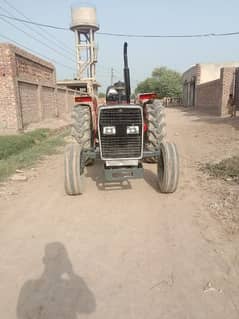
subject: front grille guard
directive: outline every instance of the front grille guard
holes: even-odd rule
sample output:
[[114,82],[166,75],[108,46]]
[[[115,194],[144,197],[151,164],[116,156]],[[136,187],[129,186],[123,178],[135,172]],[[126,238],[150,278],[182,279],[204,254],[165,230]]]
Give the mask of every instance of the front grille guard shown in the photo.
[[[89,159],[101,159],[100,150],[98,146],[95,150],[94,148],[88,149],[84,149],[81,151],[81,155],[82,163],[84,163]],[[154,157],[159,157],[161,153],[161,151],[160,150],[156,150],[154,151],[144,151],[141,159],[144,159]],[[120,159],[118,160],[122,160],[124,159]]]
[[[142,164],[143,163],[139,162],[138,166],[124,167],[106,167],[106,165],[104,165],[104,170],[105,180],[108,182],[119,181],[123,181],[131,179],[142,178],[144,173]],[[95,148],[97,149],[83,149],[81,152],[81,162],[80,164],[81,174],[84,172],[85,164],[87,160],[92,159],[101,159],[100,151],[99,148]],[[154,157],[160,157],[161,152],[162,151],[159,150],[155,151],[145,151],[144,150],[142,159]]]
[[[114,160],[118,159],[122,160],[135,159],[140,160],[143,156],[143,138],[144,134],[143,121],[143,109],[138,105],[134,105],[126,106],[119,105],[115,106],[104,106],[100,108],[99,114],[98,129],[101,160]],[[126,114],[122,114],[123,118],[123,125],[124,127],[128,121],[130,126],[132,122],[135,124],[140,125],[140,137],[139,135],[140,140],[138,145],[136,138],[131,137],[122,135],[112,137],[112,140],[115,140],[115,143],[121,143],[125,140],[129,142],[129,146],[124,148],[124,147],[119,148],[114,154],[114,150],[111,151],[110,147],[107,148],[107,142],[110,146],[111,141],[107,141],[105,137],[102,136],[101,131],[101,126],[104,125],[104,117],[109,117],[110,121],[109,122],[109,126],[111,125],[115,125],[114,121],[116,121],[118,114],[114,112],[118,109],[122,109]],[[131,115],[136,116],[135,123],[132,119]],[[126,115],[128,111],[129,113],[129,120]],[[130,143],[132,143],[132,147],[130,149]],[[99,120],[103,117],[102,122]],[[113,111],[111,116],[110,111]],[[102,113],[100,112],[105,112],[106,114]],[[135,114],[132,112],[136,112]],[[140,120],[140,124],[138,121]],[[111,122],[112,120],[114,124]],[[119,153],[117,156],[117,152]],[[140,113],[140,118],[139,117]]]

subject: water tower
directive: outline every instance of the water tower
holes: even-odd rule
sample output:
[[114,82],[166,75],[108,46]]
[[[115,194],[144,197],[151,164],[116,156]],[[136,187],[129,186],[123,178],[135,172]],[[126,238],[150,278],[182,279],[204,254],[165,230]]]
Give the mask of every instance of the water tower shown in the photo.
[[89,88],[92,94],[93,86],[96,81],[96,72],[97,54],[97,50],[95,40],[95,33],[99,30],[99,26],[97,22],[96,9],[93,7],[77,7],[72,9],[72,18],[71,29],[75,34],[76,49],[77,63],[77,80],[83,81],[87,81],[89,84]]

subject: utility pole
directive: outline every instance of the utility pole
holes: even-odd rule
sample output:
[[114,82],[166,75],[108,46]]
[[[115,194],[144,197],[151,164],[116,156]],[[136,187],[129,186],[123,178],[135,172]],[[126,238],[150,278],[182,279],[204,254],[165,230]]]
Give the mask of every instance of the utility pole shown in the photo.
[[115,69],[111,68],[111,85],[115,84],[114,83],[114,70]]

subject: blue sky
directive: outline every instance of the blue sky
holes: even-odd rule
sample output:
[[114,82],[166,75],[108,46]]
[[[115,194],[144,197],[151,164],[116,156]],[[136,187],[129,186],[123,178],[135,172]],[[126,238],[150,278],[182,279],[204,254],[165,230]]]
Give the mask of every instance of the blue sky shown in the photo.
[[[149,0],[145,1],[135,0],[96,0],[87,2],[96,6],[101,32],[148,34],[176,34],[215,33],[239,31],[238,19],[239,5],[239,0],[203,0],[199,1],[191,0]],[[239,61],[239,36],[216,38],[179,39],[149,39],[117,38],[98,35],[97,40],[99,48],[99,62],[97,68],[97,77],[102,86],[102,91],[110,82],[110,71],[113,67],[115,71],[115,80],[122,79],[122,47],[125,40],[129,42],[129,59],[133,88],[139,82],[149,76],[155,67],[166,66],[182,72],[193,64],[199,62],[212,62]],[[71,78],[75,72],[74,53],[74,34],[70,31],[47,30],[50,34],[44,34],[49,37],[48,45],[58,50],[58,54],[39,42],[29,37],[0,19],[0,41],[7,42],[1,37],[4,35],[56,61],[57,75],[58,79]],[[66,0],[43,0],[39,1],[25,0],[0,0],[0,14],[10,14],[17,17],[22,17],[9,6],[7,1],[34,21],[66,27],[70,24],[70,6],[81,2]],[[43,32],[37,27],[27,26],[19,22],[10,22],[46,43],[46,39],[40,38],[33,30]],[[64,64],[64,67],[59,64]]]

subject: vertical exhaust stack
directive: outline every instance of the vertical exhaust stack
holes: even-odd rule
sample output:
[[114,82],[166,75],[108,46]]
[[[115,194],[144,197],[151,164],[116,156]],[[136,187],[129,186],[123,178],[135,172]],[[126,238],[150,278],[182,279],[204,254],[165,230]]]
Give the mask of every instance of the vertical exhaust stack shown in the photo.
[[124,77],[125,87],[127,103],[130,104],[131,91],[130,80],[130,71],[128,65],[128,59],[127,50],[128,44],[126,41],[124,44]]

